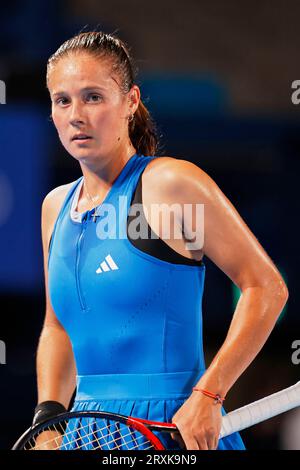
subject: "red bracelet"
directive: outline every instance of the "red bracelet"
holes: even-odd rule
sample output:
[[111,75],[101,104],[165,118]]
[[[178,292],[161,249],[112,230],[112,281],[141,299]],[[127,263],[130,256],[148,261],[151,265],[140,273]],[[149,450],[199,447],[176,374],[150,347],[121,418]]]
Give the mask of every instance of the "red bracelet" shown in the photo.
[[198,387],[193,387],[193,391],[199,391],[205,395],[209,397],[214,399],[215,400],[215,404],[222,404],[224,402],[225,398],[226,397],[221,397],[220,394],[213,394],[213,393],[206,390],[197,388]]

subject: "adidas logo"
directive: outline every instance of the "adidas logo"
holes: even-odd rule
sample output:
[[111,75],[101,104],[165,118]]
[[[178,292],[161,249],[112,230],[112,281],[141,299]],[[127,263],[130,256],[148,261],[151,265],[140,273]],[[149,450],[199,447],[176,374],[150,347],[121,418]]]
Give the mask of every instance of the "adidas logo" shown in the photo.
[[116,270],[120,269],[118,267],[112,258],[111,255],[107,255],[105,258],[106,261],[103,261],[100,265],[96,271],[97,275],[98,274],[112,270]]

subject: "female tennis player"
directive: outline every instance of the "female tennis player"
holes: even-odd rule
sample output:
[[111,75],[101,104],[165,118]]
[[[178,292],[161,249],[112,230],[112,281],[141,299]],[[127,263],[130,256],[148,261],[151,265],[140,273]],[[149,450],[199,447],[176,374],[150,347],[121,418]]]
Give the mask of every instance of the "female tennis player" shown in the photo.
[[[77,386],[73,410],[102,410],[157,421],[172,422],[177,425],[186,448],[190,450],[225,449],[245,449],[239,433],[218,440],[224,400],[232,386],[262,348],[287,300],[288,290],[276,267],[235,209],[214,181],[197,166],[183,159],[171,157],[157,157],[157,143],[154,125],[149,113],[142,102],[131,57],[125,44],[117,37],[99,32],[85,32],[67,41],[48,59],[47,83],[52,103],[52,118],[63,146],[80,165],[82,176],[77,180],[54,189],[45,197],[42,208],[42,229],[46,290],[46,314],[37,353],[38,403],[35,411],[34,424],[67,409]],[[206,368],[203,355],[201,306],[205,274],[204,255],[211,259],[242,291],[226,339],[211,364]],[[170,236],[165,236],[162,217],[154,217],[161,205],[168,208],[176,206],[171,223]],[[146,236],[136,237],[132,228],[136,220],[132,211],[136,203],[140,204],[139,224],[148,230]],[[174,433],[165,444],[168,449],[179,449],[182,442]],[[204,226],[199,223],[198,206],[204,207]]]

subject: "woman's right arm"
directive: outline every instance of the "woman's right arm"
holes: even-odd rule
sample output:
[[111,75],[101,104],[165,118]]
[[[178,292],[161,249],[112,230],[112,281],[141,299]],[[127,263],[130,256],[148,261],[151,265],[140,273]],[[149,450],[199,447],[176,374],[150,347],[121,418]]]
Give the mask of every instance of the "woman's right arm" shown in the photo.
[[56,219],[65,196],[68,189],[69,185],[65,185],[51,191],[46,197],[43,202],[42,209],[42,238],[44,258],[45,287],[46,301],[46,313],[44,323],[40,337],[37,352],[37,374],[38,396],[38,403],[50,400],[56,401],[68,408],[71,399],[76,385],[76,369],[72,347],[69,337],[65,330],[57,318],[53,309],[49,298],[48,281],[48,249],[49,243]]

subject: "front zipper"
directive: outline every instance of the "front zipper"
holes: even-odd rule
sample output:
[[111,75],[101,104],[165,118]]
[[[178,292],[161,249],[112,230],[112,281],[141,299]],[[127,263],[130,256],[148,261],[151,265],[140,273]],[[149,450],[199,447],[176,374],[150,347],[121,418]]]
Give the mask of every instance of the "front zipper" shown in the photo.
[[85,214],[82,220],[82,230],[78,240],[77,246],[76,261],[76,267],[75,271],[76,277],[76,283],[78,296],[81,308],[81,309],[85,311],[87,309],[83,294],[82,295],[81,289],[79,273],[80,261],[81,249],[83,241],[84,234],[87,226],[87,214]]

